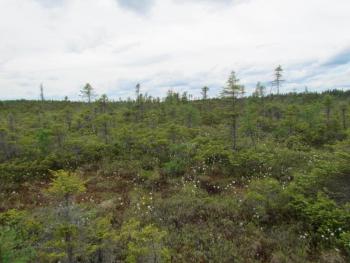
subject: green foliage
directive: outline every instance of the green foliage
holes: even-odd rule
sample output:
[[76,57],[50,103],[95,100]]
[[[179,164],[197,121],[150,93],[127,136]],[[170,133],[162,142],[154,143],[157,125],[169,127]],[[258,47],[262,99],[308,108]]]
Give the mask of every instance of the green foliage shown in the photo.
[[172,176],[176,176],[183,175],[185,172],[186,167],[186,163],[184,161],[180,160],[173,160],[164,164],[164,170],[166,174],[167,175]]
[[50,138],[51,134],[49,130],[42,129],[38,131],[36,137],[37,135],[37,144],[40,151],[43,155],[47,154],[49,151],[50,144],[51,140]]
[[349,231],[350,214],[348,209],[345,209],[338,205],[323,194],[319,193],[316,198],[310,198],[310,199],[299,196],[290,202],[291,208],[296,215],[296,217],[303,221],[307,230],[310,234],[314,243],[321,246],[332,247],[337,246],[342,240],[341,236],[346,236],[345,232]]
[[341,244],[349,255],[350,253],[350,232],[345,232],[340,234],[340,240]]
[[167,233],[159,229],[153,225],[149,225],[142,227],[139,221],[132,219],[123,225],[120,231],[119,238],[119,242],[123,243],[127,246],[126,257],[126,262],[134,263],[139,262],[149,262],[147,261],[156,262],[170,262],[170,251],[163,243]]
[[264,179],[262,180],[256,180],[251,183],[248,191],[243,202],[241,207],[243,216],[244,216],[249,220],[254,221],[258,224],[266,225],[275,225],[279,222],[285,222],[290,220],[290,211],[288,205],[290,201],[290,197],[286,191],[284,186],[274,179]]
[[27,217],[26,213],[15,210],[7,210],[9,211],[0,214],[0,261],[6,263],[18,262],[19,263],[24,262],[22,263],[28,262],[35,257],[35,252],[33,248],[30,243],[30,225],[27,221]]
[[33,259],[33,250],[30,248],[24,246],[24,242],[14,229],[6,227],[0,227],[0,258],[1,262],[8,263],[14,263],[12,262],[20,263],[24,263],[29,262],[32,257]]
[[72,196],[77,194],[82,193],[86,190],[84,183],[76,174],[71,173],[61,170],[53,172],[53,174],[54,178],[47,192],[59,198],[63,198]]
[[223,93],[223,98],[209,98],[203,92],[203,99],[195,100],[188,94],[169,91],[165,100],[142,94],[139,85],[136,99],[116,102],[103,95],[95,102],[93,88],[87,84],[81,94],[89,103],[65,101],[5,101],[0,103],[0,209],[5,212],[0,214],[0,255],[3,262],[168,262],[348,262],[350,257],[349,240],[350,163],[349,118],[348,109],[350,92],[331,91],[320,94],[315,93],[267,95],[264,87],[259,82],[254,96],[243,97],[244,88],[232,72]]

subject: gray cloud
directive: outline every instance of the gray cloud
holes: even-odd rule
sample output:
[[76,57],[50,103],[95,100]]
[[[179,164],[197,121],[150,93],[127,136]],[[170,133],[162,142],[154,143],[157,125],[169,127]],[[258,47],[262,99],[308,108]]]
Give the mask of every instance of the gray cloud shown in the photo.
[[[347,11],[350,7],[350,0],[337,0],[337,5],[327,0],[318,6],[319,12],[314,12],[314,2],[302,0],[268,1],[258,0],[17,0],[0,0],[0,34],[5,41],[0,42],[0,79],[1,99],[27,97],[37,96],[38,87],[42,81],[45,87],[45,93],[48,98],[61,98],[66,95],[73,99],[79,99],[78,94],[83,84],[89,81],[100,95],[104,93],[113,98],[134,96],[134,88],[137,82],[142,83],[142,90],[153,96],[163,96],[169,88],[181,92],[185,91],[199,97],[200,88],[205,85],[209,86],[211,96],[218,95],[231,70],[235,70],[248,92],[253,89],[257,80],[268,84],[273,77],[273,69],[279,64],[283,65],[286,82],[284,92],[295,88],[302,90],[306,84],[310,90],[323,90],[338,87],[348,87],[350,70],[350,48],[334,53],[334,47],[345,47],[349,43],[348,28],[350,21]],[[324,12],[335,18],[324,19]]]
[[350,48],[348,48],[346,49],[341,51],[332,57],[322,65],[326,66],[338,66],[342,65],[347,64],[350,62]]
[[117,2],[121,7],[129,9],[138,13],[145,13],[149,11],[152,7],[154,3],[154,0],[117,0]]
[[[126,8],[135,12],[140,13],[147,13],[153,6],[156,2],[155,0],[116,0],[119,5],[124,8]],[[233,4],[233,3],[237,4],[239,3],[251,1],[252,0],[171,0],[176,3],[181,3],[183,4],[191,2],[200,4],[202,3],[213,4],[217,5],[218,4]],[[41,1],[50,1],[48,0],[38,0]]]
[[201,4],[205,3],[207,4],[218,5],[222,5],[235,4],[246,3],[253,0],[173,0],[174,2],[183,3],[189,3],[189,2]]

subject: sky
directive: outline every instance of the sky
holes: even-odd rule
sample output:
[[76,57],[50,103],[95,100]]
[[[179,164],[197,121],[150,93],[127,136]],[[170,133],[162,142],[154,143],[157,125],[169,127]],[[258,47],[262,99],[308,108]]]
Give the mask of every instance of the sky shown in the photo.
[[72,99],[79,99],[79,91],[86,83],[90,83],[98,95],[106,94],[112,99],[135,97],[135,84],[140,83],[142,92],[154,96],[164,96],[169,89],[178,92],[187,91],[195,97],[199,97],[202,86],[209,86],[209,97],[218,96],[231,71],[235,71],[248,94],[253,91],[257,81],[264,83],[269,92],[274,70],[280,63],[284,70],[284,84],[281,92],[303,91],[307,85],[309,91],[320,91],[337,88],[346,90],[350,88],[350,0],[121,0],[0,0],[0,99],[38,99],[40,83],[44,86],[45,97],[49,99],[61,99],[66,96]]

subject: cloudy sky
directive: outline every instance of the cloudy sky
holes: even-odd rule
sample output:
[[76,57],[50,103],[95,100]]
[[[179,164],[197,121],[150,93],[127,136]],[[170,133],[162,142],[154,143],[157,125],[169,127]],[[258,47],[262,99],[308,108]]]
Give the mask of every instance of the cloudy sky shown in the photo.
[[162,96],[170,89],[181,92],[186,90],[198,97],[202,85],[210,86],[210,96],[218,95],[230,71],[235,70],[249,93],[258,81],[268,84],[273,79],[273,69],[279,64],[283,65],[286,82],[283,91],[304,90],[305,86],[314,92],[333,88],[350,89],[350,0],[344,0],[72,0],[0,0],[0,99],[12,99],[17,98],[38,99],[40,82],[44,84],[46,98],[61,99],[66,95],[73,99],[78,99],[79,90],[89,81],[99,94],[105,93],[114,98],[133,96],[136,83],[141,82],[142,91],[154,96]]

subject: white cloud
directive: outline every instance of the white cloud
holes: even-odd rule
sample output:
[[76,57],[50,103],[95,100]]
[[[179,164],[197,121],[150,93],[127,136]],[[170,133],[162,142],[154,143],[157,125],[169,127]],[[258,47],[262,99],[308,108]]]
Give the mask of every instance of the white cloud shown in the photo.
[[61,98],[67,95],[73,98],[78,98],[79,89],[87,82],[91,83],[100,94],[105,92],[114,97],[133,95],[133,84],[141,82],[144,90],[155,96],[163,96],[169,88],[186,90],[197,95],[200,87],[206,84],[212,87],[211,94],[218,94],[230,71],[235,70],[250,91],[257,80],[268,82],[276,65],[281,64],[285,67],[286,90],[307,86],[312,90],[346,87],[350,86],[348,52],[350,37],[348,33],[350,2],[346,0],[337,0],[336,4],[329,0],[241,0],[237,1],[222,0],[218,1],[200,0],[183,1],[179,0],[130,1],[104,0],[0,0],[0,82],[1,98],[37,98],[39,83],[44,82],[46,97]]

